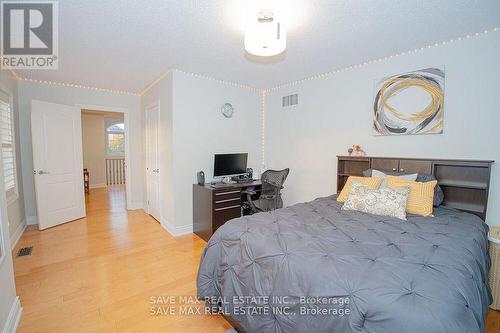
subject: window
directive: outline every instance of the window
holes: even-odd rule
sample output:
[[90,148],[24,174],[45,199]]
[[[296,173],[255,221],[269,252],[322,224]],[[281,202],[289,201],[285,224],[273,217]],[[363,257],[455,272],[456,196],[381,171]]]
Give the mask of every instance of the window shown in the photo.
[[0,132],[2,155],[2,159],[4,175],[4,184],[7,197],[7,201],[13,201],[17,196],[17,182],[15,158],[14,132],[13,119],[13,112],[9,95],[1,91],[0,92]]
[[110,126],[106,128],[106,151],[107,155],[118,156],[124,156],[125,145],[124,123],[117,123]]

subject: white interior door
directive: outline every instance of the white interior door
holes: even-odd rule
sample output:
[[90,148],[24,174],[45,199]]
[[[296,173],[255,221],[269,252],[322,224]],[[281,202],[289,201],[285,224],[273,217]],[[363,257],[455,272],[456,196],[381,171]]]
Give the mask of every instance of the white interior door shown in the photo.
[[147,180],[147,201],[148,213],[160,222],[160,199],[159,195],[160,191],[159,183],[159,175],[160,171],[159,166],[159,149],[158,145],[159,131],[159,109],[158,105],[157,105],[146,108],[146,158],[147,166],[146,164]]
[[32,102],[31,117],[33,157],[35,187],[39,228],[44,229],[77,219],[85,217],[85,202],[83,180],[82,138],[81,127],[81,112],[78,108],[69,106],[33,100]]

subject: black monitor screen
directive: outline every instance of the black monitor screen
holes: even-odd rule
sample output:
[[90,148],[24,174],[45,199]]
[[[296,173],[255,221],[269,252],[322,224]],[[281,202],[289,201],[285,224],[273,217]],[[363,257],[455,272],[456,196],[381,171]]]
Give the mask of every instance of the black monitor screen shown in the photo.
[[214,176],[216,177],[242,174],[246,173],[248,153],[239,153],[237,154],[216,154],[214,164]]

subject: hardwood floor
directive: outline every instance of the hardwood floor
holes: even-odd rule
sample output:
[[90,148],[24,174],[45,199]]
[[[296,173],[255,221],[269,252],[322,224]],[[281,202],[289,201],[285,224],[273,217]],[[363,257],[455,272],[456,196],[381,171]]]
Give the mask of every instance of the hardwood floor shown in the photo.
[[488,315],[486,327],[486,333],[500,333],[500,311],[498,311],[490,309]]
[[[163,312],[169,305],[151,303],[151,296],[156,301],[166,299],[159,296],[196,296],[195,282],[199,261],[205,242],[193,234],[175,238],[164,231],[156,221],[142,211],[125,211],[125,194],[122,187],[110,189],[93,189],[87,199],[87,218],[42,231],[29,230],[24,233],[13,252],[24,246],[33,246],[32,256],[14,258],[16,285],[23,307],[23,314],[18,332],[224,332],[231,327],[222,317],[201,315],[152,315],[150,311]],[[487,333],[500,333],[500,311],[490,310],[487,323]]]
[[224,332],[231,327],[222,317],[198,315],[151,315],[152,306],[156,313],[169,305],[151,304],[151,296],[157,302],[159,296],[196,296],[195,282],[199,261],[205,242],[193,234],[176,238],[169,235],[157,222],[142,211],[125,211],[125,194],[122,188],[92,190],[87,199],[87,218],[42,231],[30,230],[25,232],[12,253],[17,253],[18,247],[33,246],[32,256],[14,258],[16,286],[24,310],[18,332],[196,332],[203,330],[209,332]]

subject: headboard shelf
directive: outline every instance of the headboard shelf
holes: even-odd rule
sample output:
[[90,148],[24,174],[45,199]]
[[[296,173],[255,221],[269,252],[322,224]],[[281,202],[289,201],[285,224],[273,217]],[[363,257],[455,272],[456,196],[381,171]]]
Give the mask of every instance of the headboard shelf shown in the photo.
[[487,183],[470,181],[462,180],[441,180],[437,183],[441,186],[460,187],[465,188],[476,189],[480,189],[482,190],[487,189],[488,185]]
[[449,207],[475,214],[484,220],[486,216],[491,169],[492,160],[470,160],[448,159],[393,157],[365,156],[361,157],[351,156],[337,156],[337,192],[341,191],[349,176],[361,176],[364,170],[371,169],[377,169],[384,172],[404,174],[412,173],[431,174],[436,178],[444,193],[443,206]]

